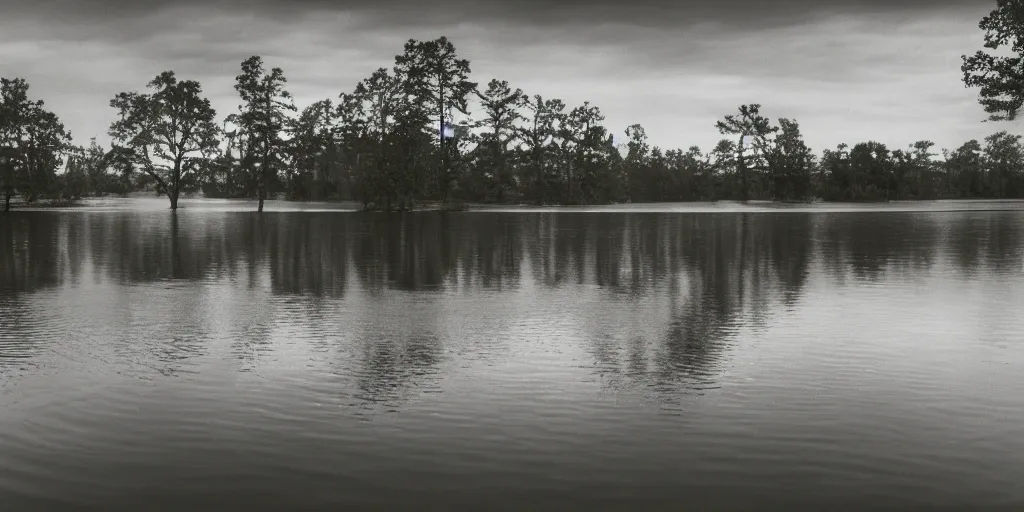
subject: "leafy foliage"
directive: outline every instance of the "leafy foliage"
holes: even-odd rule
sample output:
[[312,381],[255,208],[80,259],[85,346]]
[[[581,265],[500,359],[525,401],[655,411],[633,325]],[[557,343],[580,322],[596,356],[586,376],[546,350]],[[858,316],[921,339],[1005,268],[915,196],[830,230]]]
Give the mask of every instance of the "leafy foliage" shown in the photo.
[[219,127],[214,123],[215,113],[208,99],[201,97],[202,90],[199,83],[191,80],[178,80],[173,71],[165,71],[156,77],[147,85],[153,93],[121,92],[111,100],[110,105],[118,110],[119,118],[111,124],[109,132],[114,141],[114,150],[133,167],[147,174],[155,180],[158,190],[169,197],[172,209],[176,209],[181,189],[197,188],[199,173],[209,165],[209,161],[218,149]]
[[266,73],[261,56],[252,56],[241,63],[242,73],[236,77],[235,88],[242,100],[238,114],[230,119],[238,128],[234,135],[239,141],[239,150],[243,156],[240,168],[248,175],[258,201],[258,210],[262,212],[270,181],[276,181],[281,170],[286,166],[288,143],[283,137],[285,127],[291,123],[288,113],[296,111],[290,94],[284,87],[287,82],[282,69],[275,67]]
[[65,199],[70,194],[57,174],[71,148],[71,136],[57,116],[44,108],[44,103],[40,100],[31,101],[28,96],[29,84],[22,78],[9,79],[3,78],[0,82],[0,187],[4,200],[4,211],[9,210],[12,196],[17,192],[28,204],[41,198],[54,199]]
[[979,102],[990,116],[990,120],[1014,120],[1024,103],[1024,32],[1024,0],[997,0],[997,7],[980,21],[979,26],[984,32],[984,47],[991,50],[1007,50],[1014,55],[1006,56],[999,56],[980,50],[971,56],[962,56],[963,63],[961,69],[966,87],[979,87]]

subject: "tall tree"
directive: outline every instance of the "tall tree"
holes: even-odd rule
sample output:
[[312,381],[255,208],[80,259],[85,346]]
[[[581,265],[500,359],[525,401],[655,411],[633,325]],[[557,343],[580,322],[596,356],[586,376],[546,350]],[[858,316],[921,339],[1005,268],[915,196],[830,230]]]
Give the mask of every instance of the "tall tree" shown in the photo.
[[201,97],[202,89],[198,82],[190,80],[178,80],[173,71],[165,71],[146,85],[153,93],[121,92],[111,100],[110,106],[118,110],[119,118],[111,124],[109,133],[114,141],[114,149],[129,158],[135,168],[140,169],[155,180],[159,191],[169,196],[171,210],[176,210],[180,193],[190,179],[194,180],[202,166],[217,150],[219,129],[214,120],[216,114],[208,99]]
[[691,177],[691,187],[687,194],[686,199],[699,200],[707,200],[713,197],[714,193],[714,182],[713,169],[708,155],[704,155],[699,146],[691,146],[680,157],[680,165],[684,172]]
[[521,89],[512,90],[507,81],[494,80],[489,81],[487,89],[483,92],[475,92],[480,100],[486,117],[484,123],[489,130],[482,135],[482,144],[488,148],[495,184],[495,198],[499,203],[504,199],[506,190],[511,184],[507,183],[508,145],[516,136],[516,123],[524,118],[519,110],[523,105],[526,98]]
[[577,204],[594,200],[594,185],[600,171],[596,165],[599,161],[605,146],[607,131],[601,124],[605,118],[597,106],[586,102],[573,109],[563,118],[560,133],[566,191],[566,202]]
[[11,198],[18,187],[18,173],[23,167],[22,146],[26,127],[31,111],[37,104],[28,99],[28,92],[29,86],[26,80],[19,78],[12,79],[2,78],[0,82],[0,187],[4,196],[4,210],[9,211]]
[[771,183],[772,197],[777,200],[804,200],[811,194],[811,170],[814,164],[814,155],[804,142],[797,121],[784,118],[779,118],[779,133],[768,152],[768,166]]
[[1020,190],[1020,173],[1024,166],[1024,148],[1021,144],[1021,135],[1012,135],[1004,130],[985,138],[986,143],[983,154],[988,177],[990,196],[998,198],[1018,197],[1024,190]]
[[938,194],[940,184],[936,182],[933,163],[931,158],[936,155],[929,150],[935,145],[930,141],[918,141],[911,145],[905,150],[897,150],[892,152],[892,170],[890,199],[934,199]]
[[553,199],[549,182],[549,162],[557,147],[557,140],[564,113],[565,104],[559,99],[550,99],[546,100],[540,95],[536,95],[525,104],[531,115],[525,125],[519,129],[529,179],[523,181],[531,182],[532,195],[535,203],[539,205]]
[[840,143],[835,150],[824,149],[819,168],[820,174],[818,181],[819,191],[818,195],[827,200],[847,200],[851,199],[853,180],[851,169],[849,145],[845,143]]
[[984,31],[984,48],[1007,51],[1013,55],[1000,56],[980,50],[970,57],[963,55],[961,69],[966,87],[979,87],[979,102],[992,120],[1013,120],[1024,105],[1024,37],[1024,0],[997,0],[997,7],[979,21],[979,28]]
[[893,163],[890,150],[884,144],[874,141],[869,141],[856,144],[850,151],[849,160],[852,183],[846,187],[847,199],[864,199],[876,201],[884,199],[891,199],[893,190]]
[[423,41],[409,40],[406,44],[404,53],[396,57],[396,74],[403,77],[409,96],[414,97],[419,105],[427,106],[429,114],[438,118],[436,123],[439,148],[439,165],[435,183],[446,200],[451,200],[451,186],[454,182],[454,177],[447,165],[450,157],[451,143],[445,136],[445,125],[450,123],[455,111],[468,115],[468,96],[476,89],[477,84],[469,80],[470,69],[469,60],[458,58],[454,45],[444,36],[431,41]]
[[648,199],[647,164],[650,151],[650,147],[646,133],[642,126],[634,123],[626,128],[625,133],[628,139],[627,146],[628,150],[624,161],[625,169],[625,177],[627,185],[627,192],[632,202],[640,201]]
[[984,183],[982,153],[982,147],[978,140],[972,139],[951,152],[944,152],[946,172],[950,175],[952,193],[954,197],[964,198],[975,197],[982,197],[984,193]]
[[5,198],[5,211],[9,209],[11,197],[16,190],[26,202],[32,202],[41,197],[56,197],[61,191],[56,172],[64,164],[64,155],[71,152],[71,137],[57,116],[44,108],[43,100],[28,100],[28,83],[23,79],[3,79],[0,83],[0,161],[0,182]]
[[307,198],[322,199],[334,193],[338,193],[341,187],[347,193],[350,187],[349,176],[342,169],[342,149],[337,125],[338,111],[330,98],[313,103],[304,109],[298,117],[290,124],[289,131],[291,135],[290,148],[291,153],[288,174],[288,182],[289,196],[293,198]]
[[361,198],[366,206],[371,202],[378,208],[390,209],[392,200],[397,198],[398,189],[397,182],[399,178],[397,170],[392,167],[393,156],[387,145],[394,137],[399,112],[407,101],[402,92],[402,83],[398,77],[385,68],[379,68],[368,77],[357,84],[353,93],[341,96],[338,113],[343,125],[342,131],[356,157],[355,161]]
[[[752,163],[756,166],[759,157],[763,159],[768,136],[779,129],[770,125],[770,121],[759,114],[760,104],[740,105],[738,115],[727,115],[723,120],[716,122],[716,127],[722,135],[737,135],[737,165],[741,183],[740,197],[742,201],[747,201],[749,197],[749,185],[748,170]],[[752,156],[747,156],[744,151],[749,148],[755,151]]]
[[709,155],[712,195],[705,199],[716,200],[722,198],[734,199],[736,195],[732,193],[738,179],[737,156],[738,156],[737,143],[729,139],[721,139],[712,150]]
[[71,136],[55,114],[42,108],[42,102],[38,102],[31,110],[26,125],[26,136],[23,142],[24,166],[24,176],[22,194],[28,203],[43,195],[56,195],[56,172],[64,164],[64,156],[70,148]]
[[285,158],[287,144],[283,137],[284,131],[289,119],[287,112],[296,112],[291,95],[285,88],[287,81],[281,68],[277,67],[272,68],[269,73],[265,71],[261,56],[252,56],[241,63],[242,73],[236,77],[235,88],[239,93],[243,102],[238,119],[240,129],[247,133],[254,146],[257,164],[253,172],[259,211],[263,211],[269,183],[275,178]]

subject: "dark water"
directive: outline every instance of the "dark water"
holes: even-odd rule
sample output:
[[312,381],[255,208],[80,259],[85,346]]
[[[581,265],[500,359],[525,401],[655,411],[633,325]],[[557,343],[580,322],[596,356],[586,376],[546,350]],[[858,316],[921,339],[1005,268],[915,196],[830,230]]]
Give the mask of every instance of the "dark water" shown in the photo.
[[0,217],[0,509],[189,510],[421,509],[510,510],[630,509],[691,510],[815,507],[820,510],[925,507],[1024,510],[1024,501],[1024,210],[993,211],[687,213],[621,212],[485,212],[391,215],[338,212],[230,212],[187,208],[180,211],[109,209],[22,212]]

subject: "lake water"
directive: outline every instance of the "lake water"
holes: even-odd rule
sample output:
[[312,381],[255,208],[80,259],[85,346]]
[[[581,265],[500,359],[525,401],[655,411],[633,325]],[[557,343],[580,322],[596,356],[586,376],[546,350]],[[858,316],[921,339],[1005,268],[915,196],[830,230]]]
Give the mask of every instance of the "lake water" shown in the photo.
[[635,205],[585,209],[500,209],[459,213],[371,214],[270,203],[264,215],[245,211],[251,203],[194,201],[175,214],[148,200],[90,202],[85,208],[13,212],[0,220],[0,509],[175,510],[414,510],[769,509],[872,510],[913,506],[1021,510],[1024,505],[1024,213],[1020,203],[939,203],[868,206]]

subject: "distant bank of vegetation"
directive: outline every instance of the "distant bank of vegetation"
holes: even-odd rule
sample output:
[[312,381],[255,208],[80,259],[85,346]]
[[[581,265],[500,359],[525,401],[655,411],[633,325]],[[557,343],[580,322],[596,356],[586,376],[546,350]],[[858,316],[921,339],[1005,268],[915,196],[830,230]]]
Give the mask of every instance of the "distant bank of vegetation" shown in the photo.
[[[484,87],[470,80],[470,65],[445,37],[430,41],[409,40],[390,68],[381,68],[335,100],[326,99],[298,110],[287,90],[287,80],[281,68],[267,69],[259,55],[243,61],[235,84],[241,102],[237,111],[220,119],[196,81],[181,80],[170,70],[148,82],[146,92],[121,92],[112,99],[111,147],[75,145],[57,116],[29,97],[26,80],[3,78],[0,111],[0,193],[6,210],[16,195],[28,203],[149,190],[166,196],[175,209],[180,195],[199,192],[208,197],[256,199],[260,211],[266,198],[281,195],[294,200],[355,200],[369,209],[407,209],[427,201],[455,207],[463,203],[589,204],[704,200],[859,201],[954,198],[1024,198],[1024,149],[1020,136],[1001,131],[980,142],[972,139],[956,149],[937,152],[932,141],[920,141],[896,150],[873,140],[824,150],[819,156],[805,145],[796,120],[764,118],[758,104],[743,105],[713,126],[724,137],[712,150],[652,148],[641,125],[627,127],[625,143],[615,142],[598,107],[587,102],[571,108],[559,99],[528,95],[504,81],[490,80]],[[998,0],[996,9],[981,21],[988,49],[1013,48],[1014,57],[995,57],[981,51],[962,60],[965,85],[980,88],[980,101],[993,120],[1013,119],[1024,102],[1024,78],[1020,74],[1024,44],[1018,44],[1015,34],[1024,33],[1024,24],[1011,14],[1020,0]]]

